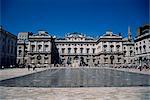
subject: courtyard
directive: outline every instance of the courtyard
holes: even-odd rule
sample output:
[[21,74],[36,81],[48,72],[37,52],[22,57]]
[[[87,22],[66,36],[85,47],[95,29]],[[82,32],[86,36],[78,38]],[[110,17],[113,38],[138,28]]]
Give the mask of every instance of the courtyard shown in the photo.
[[10,69],[2,70],[1,69],[0,74],[4,73],[1,79],[0,84],[0,91],[1,95],[0,99],[3,100],[126,100],[128,97],[128,100],[149,100],[150,98],[150,77],[149,72],[144,72],[133,70],[121,69],[99,68],[67,68],[61,67],[63,68],[42,68],[44,69],[38,68],[33,71],[32,69],[28,70],[27,68],[21,69]]

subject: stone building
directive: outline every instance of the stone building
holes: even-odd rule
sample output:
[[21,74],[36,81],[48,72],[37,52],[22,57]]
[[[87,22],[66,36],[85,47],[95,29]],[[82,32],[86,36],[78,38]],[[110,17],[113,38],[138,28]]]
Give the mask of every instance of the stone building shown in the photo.
[[17,54],[16,55],[17,51],[16,49],[17,47],[17,36],[16,36],[9,32],[5,30],[1,27],[0,28],[0,68],[2,68],[2,66],[5,67],[11,67],[15,65],[16,64],[16,60]]
[[51,38],[52,38],[47,32],[43,31],[38,31],[37,33],[33,35],[33,34],[26,32],[22,32],[18,34],[18,39],[19,37],[23,37],[25,38],[21,38],[18,40],[18,44],[17,51],[18,49],[17,57],[17,61],[19,65],[23,65],[24,66],[28,64],[42,66],[47,66],[51,64]]
[[146,24],[147,25],[143,25],[143,26],[138,28],[137,37],[135,39],[135,61],[137,65],[149,65],[150,67],[150,25]]
[[60,39],[56,39],[55,42],[58,49],[61,61],[64,64],[73,64],[77,63],[81,65],[92,65],[94,61],[95,64],[96,62],[96,56],[95,56],[97,51],[95,50],[97,50],[96,45],[96,41],[97,43],[96,39],[90,38],[92,37],[87,37],[81,33],[73,32],[75,33],[68,33],[65,37],[65,38]]
[[113,32],[109,31],[107,32],[102,36],[98,39],[97,44],[97,53],[98,65],[99,63],[102,64],[122,64],[123,62],[123,41],[124,43],[122,36],[116,35],[118,34],[113,34]]
[[135,53],[134,46],[134,42],[131,36],[131,31],[129,26],[128,29],[128,38],[124,38],[123,41],[124,39],[123,46],[123,52],[124,56],[123,54],[124,60],[124,64],[134,64],[135,63],[134,60],[134,55],[135,57],[134,51]]
[[17,49],[18,51],[17,55],[18,55],[17,59],[18,63],[23,65],[26,64],[30,64],[38,66],[49,66],[52,64],[62,64],[65,66],[73,66],[75,67],[80,65],[81,66],[86,66],[107,65],[115,65],[127,63],[128,64],[133,64],[134,62],[134,58],[133,60],[134,54],[134,44],[131,38],[131,36],[130,27],[128,30],[128,35],[129,35],[127,39],[122,37],[121,35],[114,34],[113,32],[109,31],[107,31],[104,35],[99,37],[100,38],[94,38],[84,35],[86,34],[76,32],[70,33],[69,33],[63,38],[58,38],[50,36],[47,32],[43,31],[39,31],[35,34],[28,33],[24,32],[18,34],[18,45]]

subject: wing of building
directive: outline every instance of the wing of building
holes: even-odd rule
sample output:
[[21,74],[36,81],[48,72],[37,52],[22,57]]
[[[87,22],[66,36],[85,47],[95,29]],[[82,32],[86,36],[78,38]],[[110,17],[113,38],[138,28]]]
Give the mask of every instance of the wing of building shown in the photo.
[[150,25],[146,24],[148,25],[145,25],[141,27],[138,28],[137,37],[135,39],[135,63],[139,65],[149,65],[150,67]]
[[17,51],[17,36],[16,36],[9,32],[5,30],[1,27],[0,28],[0,68],[11,67],[15,66],[16,65]]

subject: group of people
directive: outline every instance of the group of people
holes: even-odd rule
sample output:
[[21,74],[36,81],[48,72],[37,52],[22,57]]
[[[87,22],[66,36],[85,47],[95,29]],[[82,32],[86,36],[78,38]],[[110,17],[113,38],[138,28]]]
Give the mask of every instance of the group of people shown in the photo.
[[37,66],[36,65],[32,66],[30,64],[28,65],[27,66],[28,70],[30,70],[32,68],[34,71],[35,69]]
[[[110,68],[128,68],[128,69],[139,69],[141,72],[142,70],[150,70],[150,66],[149,65],[143,65],[143,66],[140,66],[140,65],[109,65],[109,66],[105,66],[104,64],[103,66],[95,66],[95,67],[110,67]],[[27,67],[29,71],[31,69],[35,70],[38,67],[38,65],[31,65],[29,64],[29,65],[27,65]],[[50,67],[73,67],[71,65],[55,64],[53,66]],[[85,66],[80,66],[80,67],[85,67]],[[79,67],[79,66],[78,67]],[[86,67],[87,67],[87,66]]]
[[135,69],[139,69],[140,71],[145,70],[150,70],[150,66],[148,65],[142,65],[144,66],[140,65],[120,65],[116,66],[110,66],[113,68],[124,68]]

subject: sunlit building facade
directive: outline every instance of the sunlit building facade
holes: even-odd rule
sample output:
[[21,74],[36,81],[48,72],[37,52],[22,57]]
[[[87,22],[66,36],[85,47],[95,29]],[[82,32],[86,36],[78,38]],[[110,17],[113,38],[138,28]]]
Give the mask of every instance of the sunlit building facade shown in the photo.
[[98,38],[89,37],[82,33],[75,32],[71,33],[67,33],[64,38],[57,38],[48,34],[48,32],[43,31],[39,31],[35,34],[33,34],[26,32],[22,32],[18,34],[17,61],[18,64],[26,65],[29,64],[39,66],[44,66],[59,65],[76,67],[77,66],[90,66],[111,65],[117,65],[126,63],[129,64],[133,64],[134,62],[134,43],[132,39],[131,38],[131,33],[129,28],[128,31],[128,38],[124,38],[120,35],[116,34],[110,31],[108,31],[104,34]]
[[141,65],[149,65],[150,67],[150,25],[143,25],[143,26],[138,28],[137,37],[136,35],[135,42],[135,60],[136,64]]

